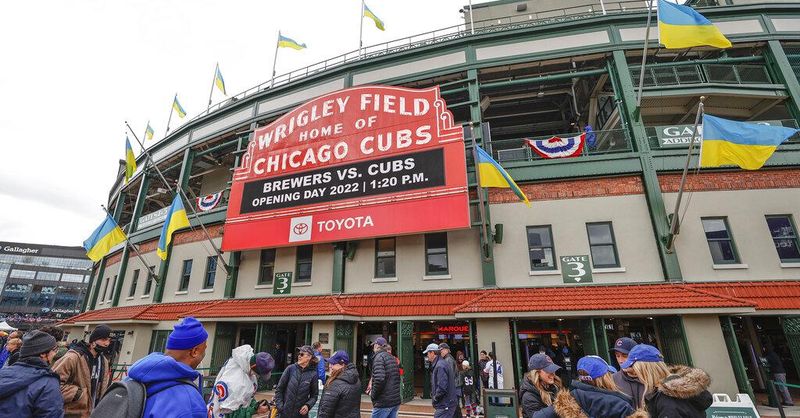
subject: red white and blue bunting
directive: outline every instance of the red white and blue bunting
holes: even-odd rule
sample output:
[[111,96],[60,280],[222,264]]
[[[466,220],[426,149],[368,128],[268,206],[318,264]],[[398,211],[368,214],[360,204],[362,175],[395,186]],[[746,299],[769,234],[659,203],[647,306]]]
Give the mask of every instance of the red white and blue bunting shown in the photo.
[[562,138],[555,136],[549,139],[543,140],[534,140],[526,139],[525,142],[535,153],[544,158],[550,159],[555,158],[567,158],[580,156],[584,147],[586,137],[586,133],[574,137]]
[[197,198],[197,208],[201,211],[209,211],[213,209],[218,205],[221,200],[222,195],[222,191],[212,194]]

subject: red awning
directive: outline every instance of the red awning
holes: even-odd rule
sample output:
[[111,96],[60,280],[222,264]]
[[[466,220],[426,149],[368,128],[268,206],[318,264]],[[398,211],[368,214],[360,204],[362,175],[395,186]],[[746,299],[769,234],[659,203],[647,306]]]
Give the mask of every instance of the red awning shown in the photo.
[[800,309],[800,281],[765,281],[761,282],[751,282],[697,283],[687,284],[688,287],[740,299],[746,300],[755,304],[757,310],[795,310]]

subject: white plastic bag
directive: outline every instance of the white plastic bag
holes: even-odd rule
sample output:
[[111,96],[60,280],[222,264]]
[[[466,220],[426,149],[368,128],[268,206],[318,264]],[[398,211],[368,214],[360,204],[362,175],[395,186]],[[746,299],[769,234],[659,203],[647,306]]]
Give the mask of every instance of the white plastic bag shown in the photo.
[[211,398],[208,405],[209,417],[222,418],[227,414],[249,405],[257,388],[257,378],[250,375],[250,360],[254,353],[253,348],[249,345],[243,345],[233,349],[231,358],[227,360],[219,372],[215,380]]

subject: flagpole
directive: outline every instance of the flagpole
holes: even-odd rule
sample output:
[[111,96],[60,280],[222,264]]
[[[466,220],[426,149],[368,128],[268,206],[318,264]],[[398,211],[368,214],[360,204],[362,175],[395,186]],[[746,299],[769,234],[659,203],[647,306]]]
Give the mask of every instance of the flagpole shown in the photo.
[[[192,214],[198,222],[206,237],[211,244],[219,260],[225,268],[227,273],[230,273],[230,267],[224,260],[220,249],[216,246],[202,221],[191,203],[191,201],[180,186],[176,184],[177,191],[185,201],[190,203],[188,206]],[[163,182],[172,194],[173,190],[171,186],[155,163],[150,154],[144,147],[142,142],[138,138],[133,131],[127,121],[124,121],[128,129],[142,148],[142,152],[146,155],[145,165],[146,167],[148,160],[151,164]],[[193,191],[189,188],[190,193],[196,198]]]
[[649,41],[650,27],[652,12],[652,4],[653,0],[648,0],[648,9],[645,38],[641,65],[639,79],[639,83],[637,97],[637,109],[640,108],[641,104],[644,75]]
[[166,129],[165,136],[165,138],[168,133],[170,127],[171,117],[174,111],[174,107],[177,96],[177,92],[174,97],[173,102],[170,107],[170,112]]
[[691,140],[689,144],[687,155],[677,196],[676,197],[675,207],[672,216],[669,234],[667,238],[666,248],[667,252],[672,253],[676,237],[679,233],[680,223],[678,214],[687,177],[693,149],[696,136],[697,136],[698,127],[704,108],[704,104],[705,96],[701,96],[698,103],[698,107],[694,124]]
[[364,0],[362,0],[361,3],[360,17],[359,21],[360,21],[359,40],[359,44],[358,55],[360,59],[362,53],[363,37],[363,26],[364,8],[365,4]]
[[473,35],[475,34],[474,25],[473,15],[472,0],[469,0],[469,6],[470,22],[471,34]]
[[479,215],[481,220],[482,232],[484,243],[484,248],[482,248],[482,253],[484,260],[489,260],[488,251],[489,239],[486,224],[486,220],[484,204],[484,190],[480,185],[479,160],[477,150],[477,144],[475,138],[474,127],[470,126],[472,133],[472,139],[471,137],[474,166],[477,185],[476,189],[479,202]]
[[[129,239],[127,234],[125,234],[125,239],[126,243],[135,253],[142,263],[147,269],[149,273],[153,276],[155,281],[158,282],[158,277],[149,264],[145,261],[143,257],[136,247]],[[107,209],[104,205],[101,205],[104,211],[113,219],[113,216]]]
[[276,68],[277,58],[280,42],[280,40],[281,34],[279,29],[278,38],[276,44],[275,53],[273,62],[272,73],[270,83],[270,87],[271,89],[274,85],[274,80],[276,72]]
[[217,62],[215,69],[214,75],[212,79],[211,88],[209,96],[208,107],[210,108],[212,101],[213,92],[216,79],[216,76],[219,66]]

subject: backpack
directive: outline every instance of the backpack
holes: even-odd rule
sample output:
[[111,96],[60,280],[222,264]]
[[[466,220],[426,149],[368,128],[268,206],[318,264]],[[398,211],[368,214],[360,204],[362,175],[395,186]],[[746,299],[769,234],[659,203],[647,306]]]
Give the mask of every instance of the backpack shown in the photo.
[[[92,412],[90,417],[99,418],[142,418],[147,398],[147,386],[140,382],[129,379],[125,379],[111,384],[101,400]],[[179,380],[178,382],[182,384],[187,384],[196,388],[195,382],[188,380]],[[150,394],[154,395],[162,390],[165,390],[175,386],[169,386]]]

